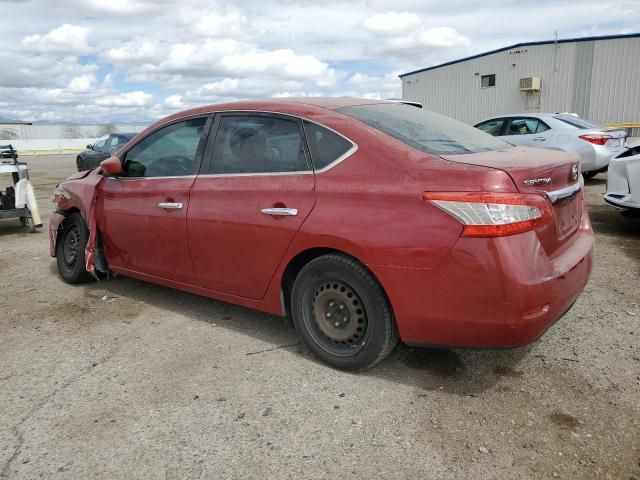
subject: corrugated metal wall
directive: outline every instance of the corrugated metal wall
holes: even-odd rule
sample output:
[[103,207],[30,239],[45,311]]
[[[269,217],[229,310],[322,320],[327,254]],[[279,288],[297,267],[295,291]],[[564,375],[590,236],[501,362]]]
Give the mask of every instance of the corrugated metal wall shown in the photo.
[[[472,124],[491,116],[511,113],[534,112],[571,112],[582,113],[590,120],[600,123],[640,122],[640,38],[621,39],[526,46],[402,77],[403,99],[421,102],[426,108]],[[534,76],[542,78],[542,92],[538,95],[519,91],[519,78]],[[496,74],[496,87],[480,88],[481,75]]]
[[9,143],[13,140],[34,140],[57,139],[91,139],[98,138],[111,133],[120,132],[139,132],[148,125],[120,125],[116,124],[110,125],[40,125],[10,124],[0,124],[0,143]]

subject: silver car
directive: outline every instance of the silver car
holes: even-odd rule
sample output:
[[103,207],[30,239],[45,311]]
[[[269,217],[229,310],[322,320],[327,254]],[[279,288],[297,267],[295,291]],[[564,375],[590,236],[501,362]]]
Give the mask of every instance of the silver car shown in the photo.
[[626,132],[622,130],[610,130],[570,114],[528,113],[494,117],[478,123],[475,127],[513,144],[534,147],[565,151],[579,154],[581,161],[581,170],[585,178],[590,178],[601,172],[606,172],[610,159],[625,151]]

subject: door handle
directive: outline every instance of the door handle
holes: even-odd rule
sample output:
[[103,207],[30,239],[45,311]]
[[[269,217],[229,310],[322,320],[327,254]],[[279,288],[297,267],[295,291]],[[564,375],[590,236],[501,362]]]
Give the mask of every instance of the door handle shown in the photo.
[[546,138],[542,137],[536,137],[538,138],[533,138],[533,141],[546,141]]
[[182,203],[178,202],[161,202],[156,205],[159,207],[165,209],[182,209]]
[[298,210],[294,208],[273,208],[265,208],[261,210],[261,214],[262,213],[266,215],[287,216],[297,216]]

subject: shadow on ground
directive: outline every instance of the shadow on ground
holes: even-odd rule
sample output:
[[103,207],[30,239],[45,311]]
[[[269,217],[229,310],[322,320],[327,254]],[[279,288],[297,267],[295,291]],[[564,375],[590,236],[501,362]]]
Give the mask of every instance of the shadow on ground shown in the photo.
[[[413,386],[424,391],[439,390],[456,394],[475,396],[495,386],[501,377],[518,377],[523,374],[518,368],[519,363],[530,354],[532,347],[509,350],[465,350],[442,348],[411,348],[401,344],[389,357],[371,370],[357,374],[380,378],[388,381]],[[210,324],[255,338],[268,344],[265,349],[283,346],[300,357],[300,361],[319,362],[300,341],[290,320],[238,306],[125,277],[119,277],[83,286],[85,296],[99,301],[103,295],[125,298],[133,302],[142,302],[148,306]],[[53,260],[50,269],[57,276],[57,268]],[[271,351],[259,352],[268,355]]]

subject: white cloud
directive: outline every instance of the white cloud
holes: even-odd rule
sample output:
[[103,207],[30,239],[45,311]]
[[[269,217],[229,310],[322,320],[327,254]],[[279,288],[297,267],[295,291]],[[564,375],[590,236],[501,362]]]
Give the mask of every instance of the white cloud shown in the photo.
[[351,76],[346,83],[357,91],[349,95],[356,96],[362,96],[366,98],[376,98],[380,99],[397,98],[401,97],[401,83],[398,77],[399,72],[393,72],[383,76],[374,76],[358,73]]
[[388,54],[400,57],[422,58],[429,53],[429,49],[440,49],[456,47],[466,47],[470,45],[469,39],[459,33],[453,28],[445,26],[427,27],[417,14],[405,12],[388,12],[372,15],[364,19],[362,23],[365,29],[378,40],[366,49],[368,53],[373,55]]
[[72,93],[85,93],[90,92],[93,88],[96,81],[95,75],[91,74],[84,74],[84,75],[73,77],[68,85],[67,90]]
[[153,99],[153,95],[140,91],[135,91],[133,92],[119,93],[98,98],[95,102],[96,105],[103,106],[128,107],[142,107],[149,106]]
[[387,36],[391,36],[406,35],[416,30],[422,26],[422,22],[417,14],[406,12],[386,12],[372,15],[364,19],[363,24],[366,29],[372,33]]
[[136,40],[123,43],[120,46],[111,48],[106,52],[106,59],[116,65],[123,66],[138,65],[142,63],[151,63],[159,61],[162,57],[163,51],[158,42],[147,39],[136,39]]
[[247,18],[239,9],[228,7],[226,10],[220,13],[215,9],[204,14],[201,12],[193,12],[196,14],[189,14],[185,15],[185,23],[192,32],[197,35],[207,37],[236,37],[247,37],[249,23]]
[[166,98],[165,98],[164,102],[163,102],[166,107],[170,109],[180,109],[185,108],[185,105],[182,99],[182,95],[176,95],[171,95]]
[[117,15],[127,15],[148,14],[153,13],[160,14],[165,10],[170,2],[166,0],[55,0],[54,3],[62,7],[71,8],[77,11],[93,12]]
[[187,42],[161,46],[156,45],[145,53],[144,42],[139,49],[135,41],[110,50],[106,56],[116,64],[128,66],[127,72],[131,79],[138,81],[157,81],[188,77],[205,78],[225,77],[235,79],[260,76],[262,80],[269,81],[264,76],[286,80],[294,80],[310,82],[322,87],[333,86],[341,76],[329,64],[309,55],[300,54],[290,49],[264,50],[252,44],[230,39],[206,39],[203,43]]
[[27,50],[43,53],[56,53],[72,55],[87,53],[91,50],[88,42],[89,28],[67,24],[63,25],[50,31],[44,35],[36,34],[30,35],[23,38],[21,44]]

